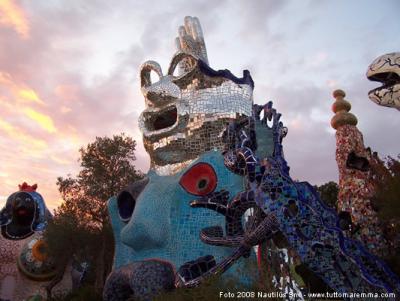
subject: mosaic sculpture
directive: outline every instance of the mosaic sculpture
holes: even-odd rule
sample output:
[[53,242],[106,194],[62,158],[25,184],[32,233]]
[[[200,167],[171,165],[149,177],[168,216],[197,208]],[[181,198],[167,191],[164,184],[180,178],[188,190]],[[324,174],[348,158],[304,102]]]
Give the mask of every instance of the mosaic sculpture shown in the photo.
[[[253,248],[279,236],[283,236],[298,258],[337,292],[400,292],[400,281],[383,262],[366,250],[361,243],[350,239],[343,233],[347,225],[333,210],[325,206],[312,186],[305,182],[295,182],[290,178],[288,165],[283,155],[282,142],[287,132],[271,102],[263,106],[253,105],[252,96],[254,84],[247,70],[242,79],[235,78],[229,71],[215,71],[209,67],[200,25],[197,18],[185,17],[185,26],[179,29],[178,52],[173,58],[167,75],[163,75],[160,65],[152,61],[143,64],[141,70],[142,91],[145,97],[146,108],[140,119],[146,149],[151,157],[151,167],[146,178],[129,186],[116,197],[111,198],[108,205],[116,243],[114,267],[106,282],[103,294],[105,300],[150,299],[161,291],[182,287],[193,287],[216,275],[235,275],[239,281],[255,281],[257,275],[250,275],[245,264],[254,259]],[[154,84],[150,81],[150,71],[155,71],[161,79]],[[177,66],[179,74],[173,73]],[[271,128],[267,121],[273,122]]]
[[[8,197],[5,207],[0,212],[0,224],[1,228],[0,245],[0,299],[17,301],[26,300],[31,296],[45,296],[46,294],[44,287],[56,274],[56,268],[53,261],[48,255],[46,251],[46,244],[43,238],[43,232],[46,228],[47,222],[51,217],[51,213],[49,212],[41,195],[36,191],[37,185],[30,185],[24,183],[19,186],[19,190]],[[69,277],[64,277],[63,281],[55,287],[54,292],[63,292],[71,289],[71,281]]]
[[[210,68],[207,63],[204,41],[197,18],[186,17],[184,26],[179,29],[178,50],[172,59],[168,74],[163,76],[160,65],[152,61],[143,64],[140,73],[143,93],[147,107],[140,117],[140,127],[143,132],[144,143],[151,159],[151,167],[145,179],[133,184],[115,198],[110,198],[109,207],[116,243],[114,270],[109,277],[104,290],[104,300],[121,300],[131,295],[138,297],[151,295],[156,288],[173,289],[175,285],[175,272],[182,266],[182,281],[193,280],[183,270],[193,262],[199,263],[206,270],[213,267],[216,262],[229,255],[230,249],[203,244],[198,237],[200,229],[219,222],[222,226],[225,218],[206,209],[193,210],[188,204],[196,196],[204,196],[216,190],[224,190],[236,193],[243,189],[243,178],[231,172],[224,166],[224,158],[220,152],[225,148],[221,136],[229,120],[246,120],[252,113],[252,100],[253,82],[248,71],[244,72],[243,78],[236,78],[228,70],[216,71]],[[154,71],[161,77],[157,83],[150,83],[150,71]],[[231,274],[246,261],[242,260],[231,272]],[[158,258],[163,260],[147,260],[150,258]],[[173,75],[176,67],[179,74]],[[242,278],[253,278],[251,274]]]
[[373,167],[379,164],[379,159],[376,153],[372,153],[371,150],[364,146],[363,137],[362,133],[357,129],[357,118],[350,111],[351,105],[348,101],[344,100],[345,92],[341,90],[335,90],[333,94],[335,101],[331,109],[335,114],[331,121],[331,125],[336,131],[336,159],[339,170],[339,182],[338,209],[342,216],[346,216],[346,212],[351,219],[349,226],[351,229],[345,232],[350,236],[362,241],[369,250],[377,255],[383,255],[386,245],[376,212],[373,208],[371,200],[375,193],[376,189],[374,182],[374,178],[376,174]]
[[400,52],[395,52],[380,56],[373,61],[368,68],[367,73],[367,78],[372,81],[377,81],[382,83],[382,86],[374,89],[370,91],[368,95],[371,100],[379,105],[396,108],[400,110]]
[[[260,160],[255,154],[255,145],[260,136],[257,132],[257,140],[251,142],[249,138],[251,131],[251,127],[243,133],[243,129],[236,132],[236,137],[241,137],[232,144],[232,150],[225,153],[225,163],[227,167],[237,173],[245,176],[247,189],[233,197],[232,201],[225,204],[212,196],[192,202],[192,206],[209,208],[225,215],[226,219],[226,235],[219,227],[204,229],[201,233],[202,240],[207,243],[222,245],[229,245],[237,248],[235,252],[231,255],[231,259],[237,258],[249,251],[251,247],[260,244],[266,239],[271,238],[274,232],[281,231],[301,259],[314,273],[320,277],[336,292],[374,292],[385,291],[398,293],[400,289],[400,281],[381,260],[368,252],[361,243],[344,236],[342,227],[343,223],[333,210],[325,206],[312,186],[305,182],[294,182],[289,175],[289,169],[282,153],[282,138],[286,132],[279,120],[280,115],[267,105],[264,115],[274,120],[274,155]],[[246,232],[241,228],[240,219],[240,211],[252,207],[263,210],[260,214],[254,216],[253,227],[247,227]],[[259,118],[255,115],[256,123]]]
[[[177,51],[171,61],[167,74],[164,75],[159,64],[153,61],[147,61],[140,68],[141,89],[145,99],[146,108],[139,118],[139,126],[143,134],[144,145],[151,158],[151,169],[160,175],[170,175],[186,166],[201,154],[214,148],[222,150],[223,144],[219,136],[228,121],[232,119],[240,119],[246,116],[251,116],[252,110],[252,95],[254,84],[249,72],[245,70],[242,78],[237,78],[228,70],[215,71],[209,67],[205,45],[200,24],[197,18],[186,17],[184,26],[179,27],[179,36],[176,41]],[[151,83],[150,74],[153,70],[159,77],[159,82]]]

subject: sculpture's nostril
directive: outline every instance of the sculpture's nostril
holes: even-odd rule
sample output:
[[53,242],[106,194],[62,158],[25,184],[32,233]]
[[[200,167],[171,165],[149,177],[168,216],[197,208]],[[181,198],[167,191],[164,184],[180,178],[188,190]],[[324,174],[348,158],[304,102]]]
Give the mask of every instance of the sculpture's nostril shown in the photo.
[[128,191],[124,190],[118,195],[117,199],[118,211],[121,219],[126,222],[129,221],[133,213],[136,204],[136,200],[135,199]]
[[160,182],[154,182],[155,176],[152,181],[147,177],[131,184],[119,194],[115,203],[119,214],[121,218],[127,218],[126,225],[121,225],[119,238],[122,244],[125,245],[137,252],[144,250],[153,250],[162,248],[170,239],[170,203],[162,200],[166,198],[170,190],[160,187]]
[[134,211],[136,206],[136,202],[140,194],[149,182],[149,178],[145,177],[144,179],[134,182],[130,184],[118,194],[117,199],[117,203],[118,213],[122,221],[127,222],[129,221]]

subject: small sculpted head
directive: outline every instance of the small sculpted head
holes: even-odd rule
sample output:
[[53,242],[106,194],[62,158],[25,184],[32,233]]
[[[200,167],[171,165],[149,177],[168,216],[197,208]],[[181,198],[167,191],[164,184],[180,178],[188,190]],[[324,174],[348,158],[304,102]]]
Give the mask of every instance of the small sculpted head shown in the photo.
[[[47,281],[53,278],[57,273],[57,268],[54,263],[54,259],[49,256],[46,242],[42,235],[46,229],[48,220],[52,218],[51,212],[49,212],[41,195],[36,191],[37,185],[29,185],[25,182],[19,186],[19,190],[9,196],[4,207],[0,212],[0,222],[2,238],[13,241],[7,243],[5,247],[0,250],[0,257],[4,261],[0,263],[10,264],[18,266],[18,271],[26,277],[34,281]],[[7,258],[6,254],[14,254]]]
[[19,191],[16,192],[10,195],[7,200],[5,206],[0,212],[0,219],[1,233],[4,238],[14,240],[18,240],[26,238],[32,235],[33,233],[43,231],[47,224],[46,220],[52,216],[47,209],[42,196],[36,192],[37,186],[36,184],[31,186],[24,182],[23,184],[19,185]]

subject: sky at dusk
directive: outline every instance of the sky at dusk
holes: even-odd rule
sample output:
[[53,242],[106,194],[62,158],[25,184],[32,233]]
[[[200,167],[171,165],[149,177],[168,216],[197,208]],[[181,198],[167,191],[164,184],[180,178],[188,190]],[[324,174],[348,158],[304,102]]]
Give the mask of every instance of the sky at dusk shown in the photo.
[[49,208],[55,209],[62,201],[56,187],[57,176],[76,175],[79,169],[79,148],[93,141],[96,136],[110,136],[124,132],[138,141],[136,166],[145,173],[149,167],[149,158],[143,147],[137,120],[144,106],[139,83],[139,66],[145,61],[151,59],[159,62],[165,72],[175,51],[174,40],[186,14],[199,17],[204,33],[210,65],[213,69],[229,69],[240,78],[244,69],[249,69],[255,82],[254,101],[261,104],[273,99],[275,108],[284,115],[282,119],[290,131],[284,141],[284,149],[293,178],[319,184],[338,178],[335,156],[335,135],[330,126],[332,97],[332,90],[339,88],[345,90],[353,112],[359,119],[358,127],[363,132],[365,144],[383,156],[400,154],[400,112],[394,109],[381,107],[370,101],[367,96],[368,91],[379,85],[367,80],[365,74],[368,66],[376,57],[389,52],[400,51],[400,1],[286,1],[282,0],[266,1],[188,1],[184,0],[150,1],[12,0],[0,0],[0,207],[10,194],[17,190],[17,185],[25,181],[31,184],[36,183]]

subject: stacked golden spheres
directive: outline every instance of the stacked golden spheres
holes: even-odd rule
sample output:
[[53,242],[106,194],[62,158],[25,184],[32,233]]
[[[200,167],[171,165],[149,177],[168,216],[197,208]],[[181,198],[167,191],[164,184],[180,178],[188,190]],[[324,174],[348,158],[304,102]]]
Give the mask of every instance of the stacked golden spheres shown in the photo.
[[344,98],[346,94],[343,90],[338,89],[333,92],[333,96],[335,99],[335,101],[332,106],[332,110],[335,114],[331,120],[331,125],[334,129],[338,129],[340,126],[347,125],[353,125],[353,126],[357,125],[358,120],[357,120],[356,116],[349,112],[351,108],[351,104],[347,101]]

